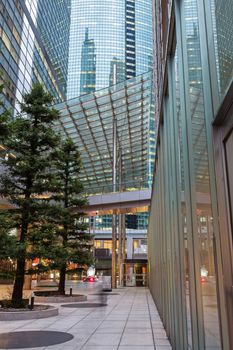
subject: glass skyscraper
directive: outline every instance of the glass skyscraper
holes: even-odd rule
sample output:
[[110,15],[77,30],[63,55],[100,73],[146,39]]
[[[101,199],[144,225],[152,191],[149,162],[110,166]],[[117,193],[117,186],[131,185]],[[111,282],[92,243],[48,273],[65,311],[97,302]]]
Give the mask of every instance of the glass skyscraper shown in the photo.
[[[71,17],[68,72],[68,82],[67,95],[68,99],[73,99],[81,95],[100,90],[105,94],[107,90],[101,90],[124,81],[140,75],[152,69],[152,0],[71,0]],[[154,139],[155,135],[153,129],[153,112],[152,110],[149,133],[144,137],[148,137],[150,146],[146,186],[149,187],[152,181],[155,143]],[[126,227],[145,233],[147,228],[148,220],[148,213],[141,213],[134,215],[126,215]],[[112,230],[112,215],[96,216],[93,226],[99,231]],[[118,103],[118,107],[124,110],[125,106],[125,100],[123,99]],[[138,179],[136,184],[132,182],[131,189],[140,185],[140,180]],[[109,118],[106,111],[103,120]],[[113,174],[110,168],[110,176]],[[101,179],[102,174],[98,173]],[[92,111],[90,113],[93,119]]]
[[39,33],[44,46],[49,56],[58,79],[59,87],[66,96],[68,65],[69,39],[70,17],[70,0],[60,0],[62,1],[52,0],[49,1],[45,0],[38,0],[37,17],[35,24]]
[[57,101],[63,100],[66,95],[66,83],[68,56],[69,22],[70,24],[69,3],[70,0],[62,0],[58,2],[54,0],[48,2],[43,0],[28,1],[20,0],[16,1],[10,0],[0,0],[0,79],[4,86],[4,103],[6,107],[11,108],[16,111],[18,107],[17,102],[22,101],[22,94],[29,90],[33,81],[41,81],[54,96]]
[[80,89],[80,95],[87,94],[92,92],[95,91],[96,75],[96,64],[95,45],[94,40],[89,38],[88,35],[88,28],[86,28],[85,33],[85,39],[82,46],[81,56]]
[[[71,0],[71,20],[69,50],[68,81],[68,85],[67,94],[68,98],[74,98],[84,93],[83,86],[83,80],[87,75],[84,66],[84,44],[86,49],[85,54],[87,65],[95,62],[95,74],[91,67],[89,78],[94,81],[95,76],[95,84],[93,84],[91,91],[98,90],[148,71],[152,66],[152,0],[102,0],[98,1],[92,0]],[[88,40],[92,40],[93,49],[91,49],[90,42],[85,44],[85,36],[88,30]],[[95,47],[95,53],[91,52]],[[87,88],[86,93],[91,92]],[[89,55],[87,59],[88,51]]]

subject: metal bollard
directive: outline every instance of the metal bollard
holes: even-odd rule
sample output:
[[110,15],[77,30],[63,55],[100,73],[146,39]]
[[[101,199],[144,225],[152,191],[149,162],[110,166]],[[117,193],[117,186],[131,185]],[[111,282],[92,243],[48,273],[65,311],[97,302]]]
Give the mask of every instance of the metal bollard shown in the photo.
[[70,296],[72,296],[72,286],[70,289]]
[[30,304],[29,307],[32,311],[34,307],[34,292],[32,292],[30,300]]

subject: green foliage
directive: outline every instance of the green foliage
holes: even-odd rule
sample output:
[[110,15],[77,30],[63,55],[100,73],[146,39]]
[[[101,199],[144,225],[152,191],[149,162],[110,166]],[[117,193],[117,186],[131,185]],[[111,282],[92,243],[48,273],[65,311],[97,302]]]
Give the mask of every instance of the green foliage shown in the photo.
[[[91,248],[92,244],[92,238],[87,232],[87,227],[83,219],[83,208],[87,203],[82,194],[83,188],[79,175],[81,168],[81,160],[79,151],[71,140],[61,141],[60,136],[55,133],[53,126],[59,115],[58,111],[51,108],[52,96],[44,90],[42,86],[37,83],[33,87],[30,93],[26,94],[21,105],[21,114],[14,120],[6,119],[6,127],[8,134],[4,144],[13,154],[3,161],[5,169],[4,173],[0,174],[0,195],[8,199],[12,207],[1,212],[0,217],[2,224],[0,228],[0,259],[12,258],[17,260],[17,267],[12,298],[13,305],[21,305],[24,278],[25,274],[45,272],[50,268],[59,269],[61,278],[60,291],[64,293],[65,274],[70,263],[77,263],[79,268],[83,265],[90,265],[93,261]],[[41,263],[29,269],[26,265],[26,260],[31,261],[35,258],[47,259],[46,265]],[[17,234],[8,234],[14,230]]]
[[0,280],[13,280],[15,276],[15,272],[13,271],[0,271]]
[[[64,277],[67,272],[68,266],[71,262],[79,265],[89,265],[93,263],[92,244],[93,237],[87,231],[87,226],[84,222],[83,209],[88,204],[82,193],[83,187],[79,177],[81,166],[81,158],[78,150],[72,140],[67,139],[60,145],[53,154],[53,172],[54,176],[51,185],[53,187],[51,201],[55,204],[50,209],[50,215],[48,218],[48,232],[50,232],[49,238],[44,226],[43,231],[40,235],[44,237],[43,244],[50,246],[49,256],[52,262],[51,268],[60,270],[60,281],[64,289]],[[40,251],[41,246],[37,245],[37,251]],[[34,242],[33,246],[36,247]]]
[[[6,127],[9,132],[3,144],[9,149],[13,155],[4,160],[3,163],[5,170],[0,176],[0,195],[8,199],[12,205],[11,209],[5,210],[1,217],[3,223],[0,233],[0,238],[3,244],[0,254],[4,255],[3,250],[6,246],[6,250],[10,257],[17,257],[17,267],[15,283],[13,293],[13,299],[16,304],[22,300],[22,292],[24,277],[26,271],[25,262],[27,258],[31,259],[32,255],[29,248],[33,242],[30,236],[35,237],[35,233],[39,231],[46,231],[47,223],[47,213],[50,209],[51,205],[43,196],[50,191],[53,177],[49,167],[52,159],[53,150],[60,143],[60,138],[53,129],[54,122],[58,119],[59,115],[58,111],[50,108],[53,99],[51,95],[45,91],[41,85],[37,83],[32,88],[31,92],[24,95],[23,101],[21,104],[21,114],[14,120],[7,119],[6,123]],[[6,235],[13,228],[17,229],[17,239]],[[8,238],[10,243],[8,252],[7,243]]]

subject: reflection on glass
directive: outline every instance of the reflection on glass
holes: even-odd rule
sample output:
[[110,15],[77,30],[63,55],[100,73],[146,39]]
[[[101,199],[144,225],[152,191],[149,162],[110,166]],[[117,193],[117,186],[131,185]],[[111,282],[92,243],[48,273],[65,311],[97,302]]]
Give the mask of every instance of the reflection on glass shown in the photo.
[[205,345],[207,349],[221,349],[221,344],[219,330],[219,321],[216,292],[216,281],[214,263],[213,235],[212,216],[211,202],[209,180],[209,170],[206,129],[205,120],[204,100],[202,77],[202,72],[200,48],[200,39],[198,23],[198,15],[197,0],[185,0],[185,7],[187,48],[188,60],[190,109],[190,113],[192,125],[192,142],[193,164],[195,174],[196,204],[196,215],[198,242],[199,246],[193,248],[199,250],[200,276],[199,283],[201,284],[204,321],[205,341]]
[[217,67],[218,85],[219,92],[221,99],[224,96],[230,83],[231,83],[233,75],[233,43],[232,39],[233,35],[233,28],[232,24],[233,12],[233,0],[211,0],[211,12],[212,16],[213,36],[215,51],[215,58]]
[[92,92],[95,91],[96,77],[96,62],[95,45],[94,40],[89,38],[88,35],[88,28],[89,27],[85,28],[85,40],[83,41],[81,53],[81,57],[80,88],[80,95],[84,95]]
[[190,298],[189,281],[190,277],[189,268],[189,260],[188,239],[187,235],[186,212],[186,203],[184,199],[184,167],[183,143],[182,141],[181,118],[180,94],[179,78],[178,65],[178,60],[177,53],[176,51],[175,60],[175,68],[176,90],[176,105],[178,122],[179,130],[179,151],[180,149],[179,156],[180,180],[180,187],[182,192],[181,196],[182,204],[181,202],[182,214],[181,212],[182,218],[182,224],[184,244],[184,256],[185,282],[186,304],[187,336],[189,349],[192,350],[192,330],[191,323],[190,302]]

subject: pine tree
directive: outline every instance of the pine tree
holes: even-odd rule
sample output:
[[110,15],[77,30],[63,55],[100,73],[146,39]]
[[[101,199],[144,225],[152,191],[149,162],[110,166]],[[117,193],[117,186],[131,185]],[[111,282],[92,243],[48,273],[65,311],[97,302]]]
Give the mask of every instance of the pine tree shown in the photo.
[[[3,265],[7,261],[10,256],[15,257],[16,245],[16,238],[14,234],[12,234],[14,227],[7,217],[6,213],[3,208],[0,212],[0,224],[1,222],[0,229],[0,260]],[[11,115],[10,110],[6,109],[1,98],[0,103],[0,139],[1,147],[3,151],[3,157],[6,152],[4,145],[8,136],[10,131],[8,126],[11,119]],[[0,96],[3,92],[4,86],[3,83],[0,87]],[[2,167],[1,170],[2,172]]]
[[53,171],[56,176],[56,180],[53,184],[53,193],[51,200],[55,203],[50,216],[50,225],[56,224],[56,231],[54,235],[54,241],[51,245],[50,257],[53,257],[53,268],[58,269],[60,273],[59,286],[59,294],[65,295],[65,280],[69,263],[81,265],[91,265],[93,261],[92,245],[93,237],[87,231],[87,226],[84,219],[83,209],[87,203],[83,195],[83,185],[79,178],[81,167],[81,158],[78,150],[72,140],[68,139],[63,142],[58,150],[54,154]]
[[3,161],[4,167],[4,172],[0,177],[0,195],[8,199],[14,205],[14,209],[6,210],[4,219],[6,230],[8,230],[7,226],[16,228],[18,230],[16,255],[17,257],[17,267],[12,297],[12,304],[19,308],[22,304],[24,277],[26,272],[25,261],[33,257],[28,248],[32,243],[31,235],[33,237],[36,232],[45,230],[44,226],[47,226],[46,216],[50,206],[45,200],[40,199],[45,193],[50,191],[50,185],[53,175],[49,169],[52,151],[58,144],[60,140],[59,136],[53,131],[53,123],[58,119],[59,115],[58,111],[49,107],[53,99],[51,94],[47,93],[41,85],[38,83],[32,86],[32,91],[24,95],[23,102],[20,104],[21,112],[15,120],[11,120],[5,121],[7,130],[11,130],[4,144],[13,154]]

